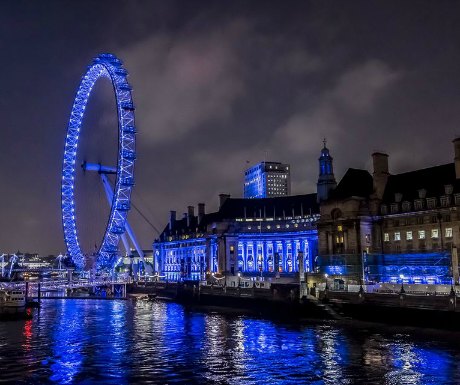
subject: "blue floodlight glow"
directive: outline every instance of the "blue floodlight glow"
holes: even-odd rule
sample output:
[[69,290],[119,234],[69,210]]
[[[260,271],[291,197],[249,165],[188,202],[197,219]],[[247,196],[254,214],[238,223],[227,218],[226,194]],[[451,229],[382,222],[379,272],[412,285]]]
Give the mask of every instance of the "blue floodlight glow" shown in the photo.
[[[255,276],[260,274],[293,273],[299,273],[299,263],[303,263],[303,272],[313,272],[313,259],[317,249],[317,236],[315,231],[292,232],[254,233],[240,234],[233,250],[230,250],[230,259],[229,270],[232,275],[240,273],[246,276]],[[175,281],[183,279],[197,280],[202,279],[204,272],[214,273],[218,272],[218,244],[217,237],[209,237],[209,243],[205,237],[180,240],[176,239],[172,241],[155,244],[155,264],[159,272],[166,280]]]
[[430,252],[426,253],[412,253],[390,254],[368,254],[365,268],[366,280],[374,282],[387,283],[427,284],[450,284],[452,280],[451,277],[450,265],[451,257],[450,253],[440,252]]
[[73,105],[67,130],[64,153],[61,186],[61,201],[63,232],[68,254],[77,267],[82,268],[85,262],[85,257],[79,245],[76,223],[74,196],[75,166],[79,136],[87,103],[92,90],[97,80],[102,77],[108,78],[112,83],[115,94],[118,116],[118,153],[117,170],[113,201],[108,222],[99,251],[97,253],[97,268],[110,268],[118,254],[118,244],[121,235],[124,231],[127,214],[130,208],[130,200],[132,188],[134,184],[134,166],[136,157],[135,136],[134,104],[132,99],[131,88],[127,80],[127,71],[123,68],[122,63],[117,57],[111,54],[102,54],[95,58],[82,78]]

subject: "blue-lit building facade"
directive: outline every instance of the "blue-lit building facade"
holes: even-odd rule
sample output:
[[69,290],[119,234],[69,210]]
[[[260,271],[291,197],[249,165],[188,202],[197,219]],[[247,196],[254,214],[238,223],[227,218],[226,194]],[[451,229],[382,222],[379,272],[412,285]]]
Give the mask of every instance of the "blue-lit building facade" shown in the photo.
[[205,278],[205,273],[208,271],[212,273],[217,271],[217,241],[215,237],[206,239],[203,234],[196,234],[196,238],[189,234],[192,238],[169,236],[170,241],[157,243],[156,251],[156,264],[157,270],[167,281],[179,281],[183,279],[197,280],[201,280]]
[[187,211],[181,219],[176,218],[176,212],[171,210],[168,224],[160,236],[153,244],[154,262],[154,270],[162,279],[170,281],[193,280],[200,280],[205,279],[207,273],[214,273],[218,271],[217,260],[217,238],[215,234],[208,234],[205,219],[209,219],[209,215],[205,216],[204,212],[205,206],[201,202],[198,206],[198,215],[194,216],[194,207],[189,206]]
[[316,201],[316,194],[286,197],[258,199],[233,199],[226,195],[221,195],[221,204],[218,212],[204,214],[204,205],[200,203],[197,217],[192,206],[181,219],[176,219],[176,214],[172,211],[169,225],[164,230],[159,239],[154,242],[155,268],[162,279],[174,281],[185,280],[204,280],[211,274],[231,276],[241,275],[247,277],[293,276],[300,271],[305,272],[312,272],[315,259],[317,255],[317,236],[316,223],[319,218],[319,208]]
[[[310,272],[312,267],[314,255],[316,251],[316,245],[317,239],[315,230],[304,231],[280,233],[282,232],[261,235],[252,233],[243,234],[239,234],[237,244],[237,271],[240,272],[257,274],[261,272],[266,273],[274,273],[277,271],[280,273],[294,273],[299,271],[299,263],[303,263],[303,271]],[[234,266],[230,265],[230,271],[232,271]]]

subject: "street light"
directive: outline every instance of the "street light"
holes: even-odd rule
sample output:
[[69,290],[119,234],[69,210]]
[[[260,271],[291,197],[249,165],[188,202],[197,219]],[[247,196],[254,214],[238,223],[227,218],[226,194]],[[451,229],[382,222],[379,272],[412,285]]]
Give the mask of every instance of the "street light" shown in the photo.
[[404,283],[404,275],[402,274],[400,274],[401,284],[401,288],[400,292],[401,294],[405,293],[404,286],[403,287]]

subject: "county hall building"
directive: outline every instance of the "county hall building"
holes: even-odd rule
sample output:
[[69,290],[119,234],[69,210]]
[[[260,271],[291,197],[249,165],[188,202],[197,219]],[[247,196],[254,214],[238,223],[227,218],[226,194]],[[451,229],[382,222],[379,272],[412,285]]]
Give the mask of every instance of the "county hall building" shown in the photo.
[[174,280],[190,279],[195,280],[206,279],[208,274],[250,277],[289,277],[299,279],[299,273],[309,273],[312,281],[326,280],[338,287],[353,284],[384,282],[425,284],[458,283],[458,266],[457,247],[460,241],[460,138],[454,141],[454,162],[443,165],[396,174],[390,172],[388,154],[374,153],[372,174],[366,170],[349,168],[338,184],[334,177],[332,157],[325,145],[320,154],[317,192],[312,194],[255,199],[237,199],[221,194],[219,211],[205,214],[205,204],[199,204],[197,216],[191,206],[182,218],[176,218],[176,212],[171,212],[170,220],[159,238],[154,242],[155,270],[163,279]]

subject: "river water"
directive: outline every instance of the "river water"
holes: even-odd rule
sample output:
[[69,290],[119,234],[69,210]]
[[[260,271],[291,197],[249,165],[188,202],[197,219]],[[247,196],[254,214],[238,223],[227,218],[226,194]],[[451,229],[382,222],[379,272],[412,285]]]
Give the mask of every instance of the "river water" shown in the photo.
[[153,302],[131,301],[83,300],[43,300],[41,309],[36,309],[33,320],[0,322],[0,383],[13,384],[273,384],[460,384],[460,334],[412,329],[399,329],[359,324],[352,326],[323,322],[287,324],[243,315],[190,311],[175,303],[157,301]]

